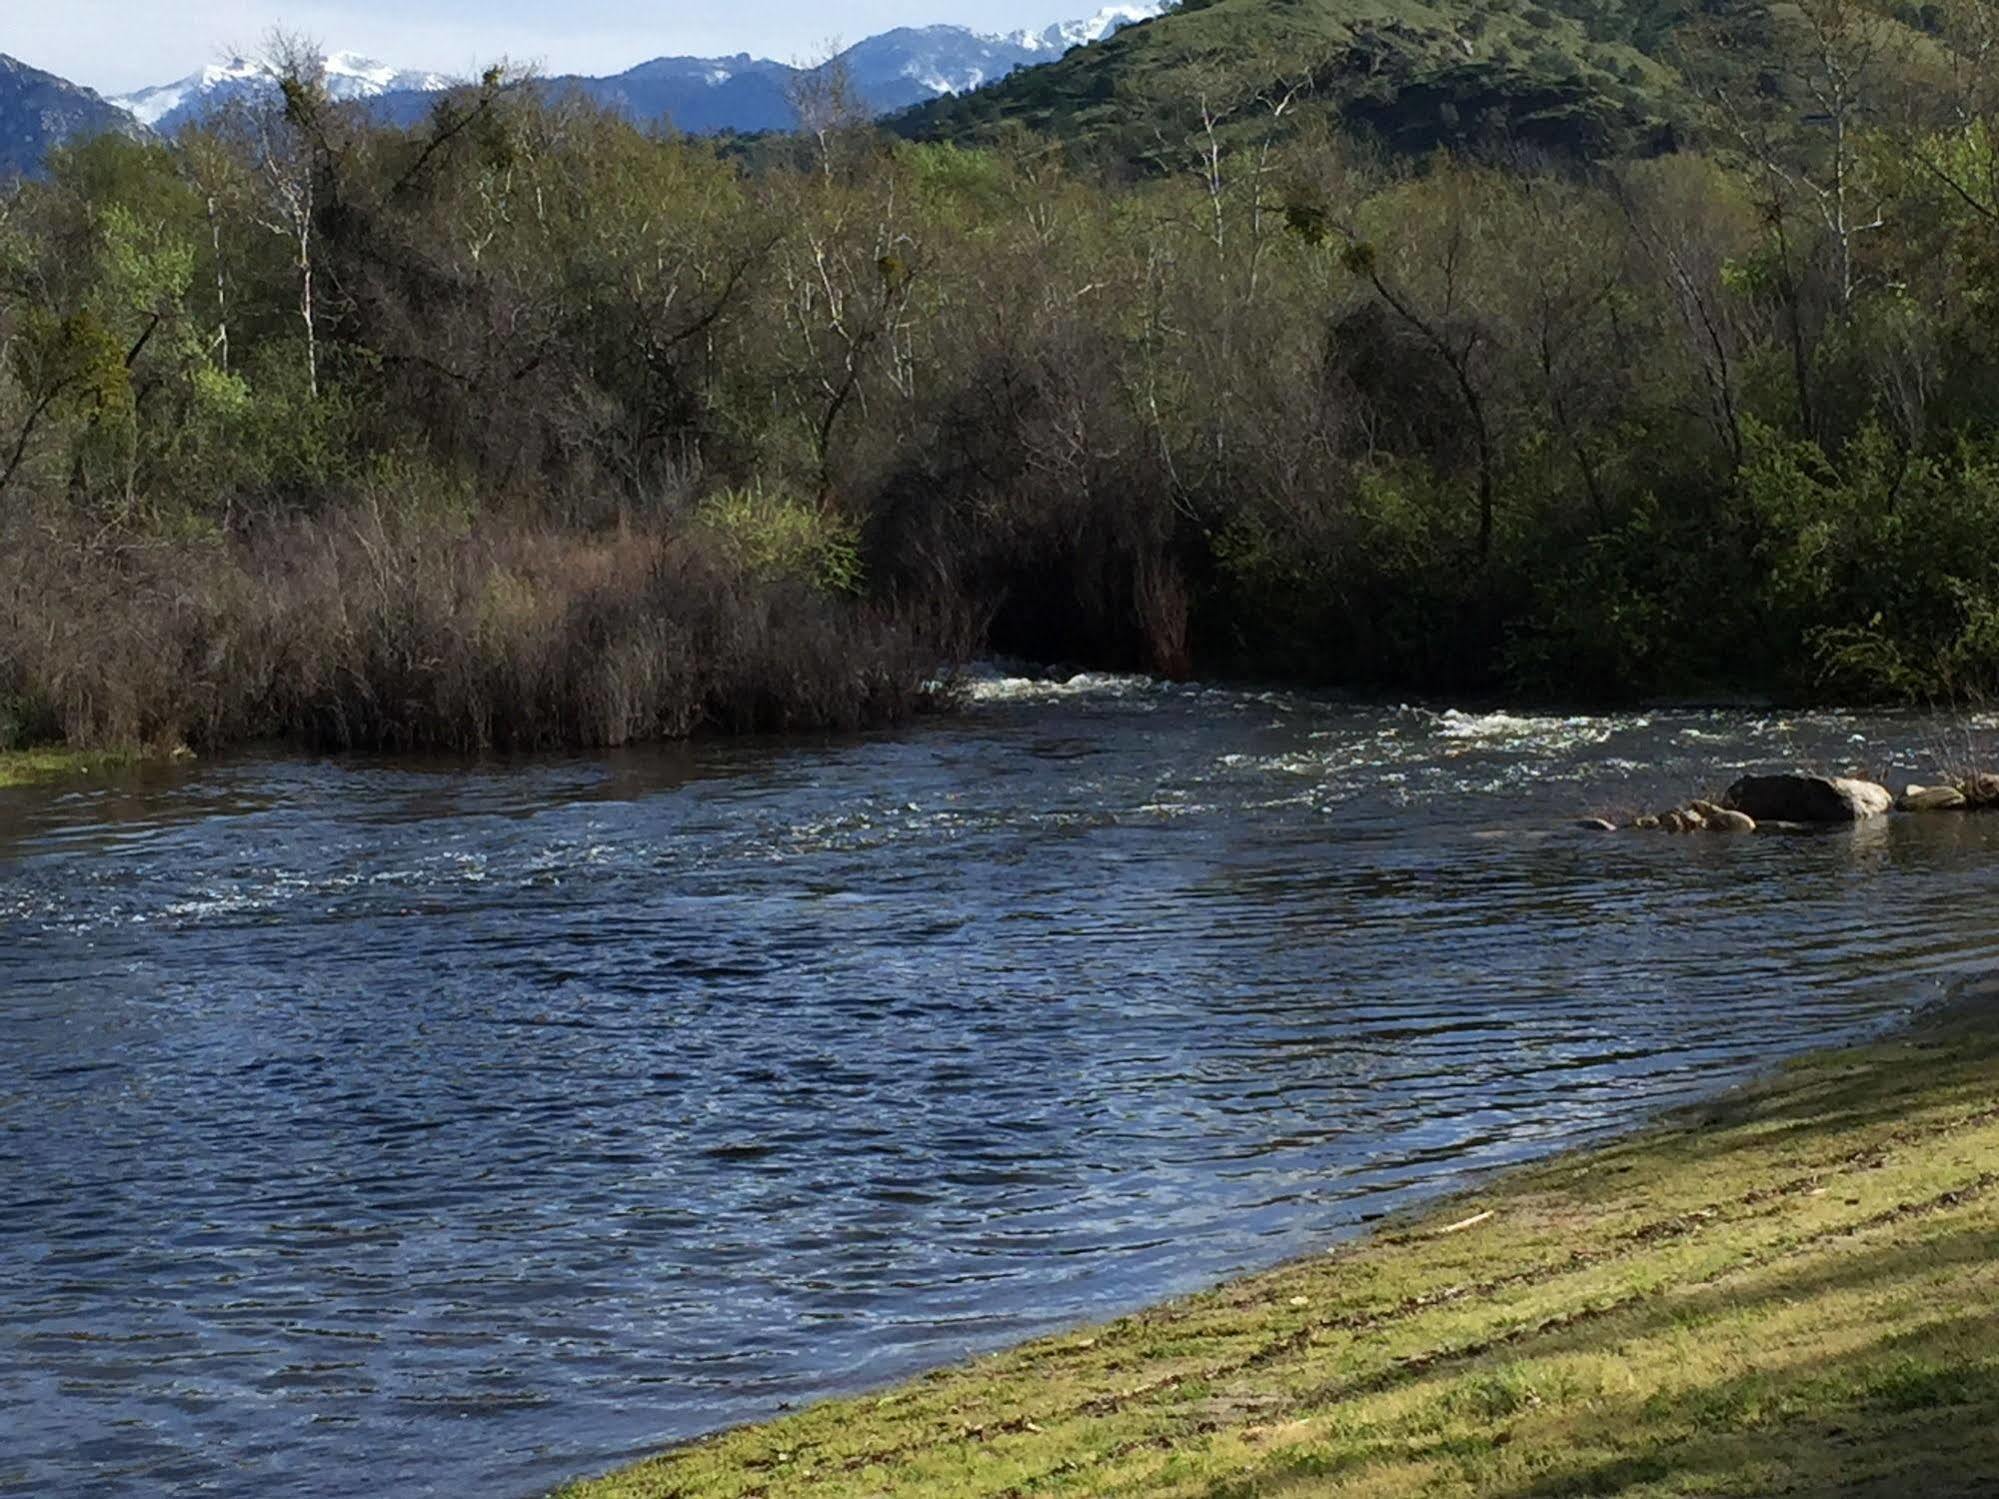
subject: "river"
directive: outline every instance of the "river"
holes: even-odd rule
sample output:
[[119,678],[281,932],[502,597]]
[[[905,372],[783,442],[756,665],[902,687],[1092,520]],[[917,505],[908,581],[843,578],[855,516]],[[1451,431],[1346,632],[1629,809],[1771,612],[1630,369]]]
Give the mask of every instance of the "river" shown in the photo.
[[1310,1250],[1475,1172],[1601,1136],[1805,1047],[1878,1028],[1999,955],[1999,817],[1921,816],[1819,837],[1590,835],[1569,826],[1580,812],[1680,799],[1749,766],[1821,765],[1921,780],[1968,732],[1919,719],[1680,710],[1600,717],[1435,711],[1093,676],[1050,684],[986,674],[964,712],[885,737],[681,747],[507,764],[236,758],[0,793],[0,1489],[47,1495],[530,1495],[665,1443],[1138,1305]]

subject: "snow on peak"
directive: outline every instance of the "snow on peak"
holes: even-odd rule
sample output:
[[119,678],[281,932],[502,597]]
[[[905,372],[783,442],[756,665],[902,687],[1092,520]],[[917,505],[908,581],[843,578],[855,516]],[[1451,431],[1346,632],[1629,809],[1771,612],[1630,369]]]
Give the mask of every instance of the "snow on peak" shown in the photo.
[[[866,95],[885,111],[929,98],[972,91],[1019,68],[1051,60],[1076,47],[1097,41],[1126,26],[1162,15],[1175,0],[1114,0],[1090,17],[1003,36],[981,34],[960,26],[907,27],[868,39],[843,54]],[[184,78],[110,100],[148,126],[167,134],[235,103],[270,97],[271,71],[260,61],[239,56],[214,64]],[[386,93],[427,92],[449,88],[453,80],[435,73],[402,70],[353,51],[334,51],[321,58],[325,87],[336,100],[366,100]],[[619,76],[660,88],[684,79],[687,85],[718,90],[757,70],[778,68],[741,55],[723,59],[659,58]]]
[[1126,26],[1153,19],[1164,13],[1168,7],[1164,0],[1120,0],[1083,19],[1057,23],[1039,32],[1023,31],[1008,39],[1025,50],[1060,55],[1076,47],[1096,42]]
[[[1157,17],[1170,8],[1171,0],[1119,0],[1085,19],[1059,23],[1038,31],[1022,31],[1004,35],[981,34],[958,27],[936,27],[892,33],[880,40],[903,39],[911,50],[899,74],[933,95],[958,94],[973,91],[1019,67],[1057,58],[1075,47],[1098,41],[1125,26]],[[906,41],[913,38],[922,40],[920,49]],[[866,42],[850,56],[868,49]]]
[[[265,63],[236,56],[173,82],[141,90],[112,100],[149,127],[170,130],[191,119],[240,99],[254,97],[270,87],[271,71]],[[326,88],[331,97],[344,100],[371,98],[391,90],[427,91],[448,87],[451,81],[441,74],[397,69],[349,50],[327,54],[321,61]]]

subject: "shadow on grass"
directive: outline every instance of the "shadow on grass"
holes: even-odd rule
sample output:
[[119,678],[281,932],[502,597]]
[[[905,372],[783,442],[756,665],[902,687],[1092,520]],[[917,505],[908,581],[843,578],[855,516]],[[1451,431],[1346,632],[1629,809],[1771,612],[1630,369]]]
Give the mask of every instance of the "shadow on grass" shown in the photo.
[[[1348,1479],[1372,1493],[1470,1492],[1494,1499],[1567,1499],[1632,1492],[1684,1495],[1848,1494],[1900,1499],[1989,1499],[1999,1492],[1999,1366],[1936,1350],[1952,1338],[1946,1331],[1936,1339],[1912,1338],[1906,1352],[1872,1349],[1776,1374],[1760,1371],[1714,1381],[1669,1400],[1656,1396],[1601,1406],[1569,1432],[1535,1436],[1552,1469],[1524,1482],[1479,1478],[1511,1436],[1504,1431],[1386,1437],[1364,1448],[1289,1453],[1209,1487],[1206,1499],[1263,1499],[1333,1492]],[[1458,1468],[1459,1483],[1440,1487],[1437,1474]]]
[[1815,1361],[1775,1375],[1763,1370],[1717,1381],[1672,1399],[1656,1395],[1598,1418],[1596,1449],[1616,1442],[1632,1450],[1493,1493],[1495,1499],[1544,1499],[1617,1494],[1641,1487],[1682,1494],[1861,1494],[1929,1499],[1999,1493],[1999,1364],[1964,1357],[1964,1343],[1975,1332],[1993,1350],[1991,1318],[1958,1319],[1828,1362]]
[[[1364,1445],[1285,1452],[1207,1489],[1208,1499],[1256,1499],[1334,1492],[1347,1480],[1371,1493],[1430,1492],[1440,1472],[1456,1477],[1440,1491],[1528,1499],[1640,1492],[1683,1495],[1854,1494],[1945,1499],[1999,1494],[1999,1303],[1989,1303],[1988,1269],[1999,1262],[1999,1230],[1981,1229],[1803,1268],[1747,1295],[1721,1286],[1510,1345],[1497,1371],[1491,1358],[1474,1359],[1453,1373],[1428,1370],[1429,1399],[1382,1424]],[[1914,1282],[1941,1274],[1979,1309],[1946,1315],[1854,1344],[1854,1323],[1874,1317],[1872,1299],[1819,1329],[1836,1356],[1794,1346],[1788,1362],[1724,1367],[1714,1377],[1662,1391],[1587,1398],[1568,1410],[1531,1410],[1517,1433],[1512,1428],[1524,1405],[1487,1399],[1484,1392],[1533,1382],[1524,1365],[1585,1355],[1617,1361],[1653,1345],[1654,1363],[1671,1357],[1672,1339],[1727,1317],[1739,1338],[1762,1317],[1850,1289],[1890,1295],[1899,1283],[1920,1308]],[[1532,1479],[1500,1476],[1502,1449],[1516,1437],[1543,1459]],[[1467,1429],[1451,1421],[1469,1412],[1479,1418]]]

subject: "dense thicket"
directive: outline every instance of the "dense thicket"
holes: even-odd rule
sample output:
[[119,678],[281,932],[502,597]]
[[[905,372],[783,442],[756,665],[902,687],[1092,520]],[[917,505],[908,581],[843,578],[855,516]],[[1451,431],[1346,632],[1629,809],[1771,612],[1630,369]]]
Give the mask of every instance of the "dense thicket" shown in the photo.
[[0,207],[0,739],[55,733],[83,742],[292,734],[343,745],[611,743],[702,728],[861,724],[909,710],[940,653],[980,643],[1052,660],[1277,674],[1364,687],[1616,696],[1750,689],[1849,697],[1968,694],[1999,687],[1999,89],[1984,9],[1924,10],[1920,28],[1833,0],[1727,17],[1700,150],[1591,163],[1486,144],[1477,155],[1390,156],[1331,126],[1300,129],[1261,84],[1161,100],[1148,170],[1086,168],[1028,133],[976,149],[896,140],[803,100],[818,129],[749,151],[663,137],[491,77],[404,133],[333,107],[302,70],[270,111],[233,115],[166,147],[108,138],[69,152]]

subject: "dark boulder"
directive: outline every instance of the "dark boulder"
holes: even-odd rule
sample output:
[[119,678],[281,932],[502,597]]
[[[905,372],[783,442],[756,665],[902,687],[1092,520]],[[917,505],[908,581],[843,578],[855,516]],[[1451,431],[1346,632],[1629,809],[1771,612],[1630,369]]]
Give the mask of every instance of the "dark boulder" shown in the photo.
[[1746,777],[1731,786],[1723,803],[1727,809],[1745,814],[1756,821],[1820,824],[1856,823],[1887,814],[1894,808],[1894,798],[1886,788],[1866,781],[1799,774],[1783,774]]

